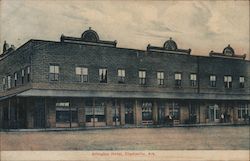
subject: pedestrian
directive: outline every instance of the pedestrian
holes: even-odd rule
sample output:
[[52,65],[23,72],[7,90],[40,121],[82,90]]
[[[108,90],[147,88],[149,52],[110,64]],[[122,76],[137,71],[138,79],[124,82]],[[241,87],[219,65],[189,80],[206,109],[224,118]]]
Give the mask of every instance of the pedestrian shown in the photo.
[[221,123],[224,123],[224,115],[225,114],[221,113]]

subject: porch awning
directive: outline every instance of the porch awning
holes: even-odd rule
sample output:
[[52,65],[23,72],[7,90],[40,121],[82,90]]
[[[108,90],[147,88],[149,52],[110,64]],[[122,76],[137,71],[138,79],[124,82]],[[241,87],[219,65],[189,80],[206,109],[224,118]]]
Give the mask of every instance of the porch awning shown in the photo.
[[17,95],[18,94],[11,94],[13,95],[9,95],[1,97],[0,96],[0,101],[13,97]]
[[196,100],[194,99],[215,100],[240,100],[245,101],[243,100],[249,101],[250,99],[250,95],[228,94],[208,94],[204,93],[200,94],[190,93],[180,93],[174,92],[176,93],[156,92],[135,92],[113,91],[91,91],[69,90],[49,90],[31,89],[18,94],[17,95],[17,96],[24,97],[28,97],[32,96],[39,97],[90,97],[114,98],[143,98],[174,99],[191,99]]

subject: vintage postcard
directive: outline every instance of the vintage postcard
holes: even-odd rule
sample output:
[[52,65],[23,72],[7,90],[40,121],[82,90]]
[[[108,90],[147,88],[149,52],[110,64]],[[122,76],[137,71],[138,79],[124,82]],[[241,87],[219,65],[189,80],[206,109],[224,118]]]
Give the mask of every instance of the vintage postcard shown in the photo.
[[250,94],[249,9],[250,1],[200,1],[196,0],[176,1],[119,1],[109,0],[105,1],[57,0],[0,0],[0,161],[9,161],[145,161],[248,161],[250,146]]

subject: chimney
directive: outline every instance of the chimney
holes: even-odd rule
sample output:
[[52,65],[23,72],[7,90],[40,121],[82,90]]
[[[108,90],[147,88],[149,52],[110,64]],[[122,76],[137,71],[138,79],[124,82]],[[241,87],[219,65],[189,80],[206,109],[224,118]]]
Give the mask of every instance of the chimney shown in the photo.
[[5,41],[4,40],[3,49],[3,53],[7,51],[9,48],[9,44]]

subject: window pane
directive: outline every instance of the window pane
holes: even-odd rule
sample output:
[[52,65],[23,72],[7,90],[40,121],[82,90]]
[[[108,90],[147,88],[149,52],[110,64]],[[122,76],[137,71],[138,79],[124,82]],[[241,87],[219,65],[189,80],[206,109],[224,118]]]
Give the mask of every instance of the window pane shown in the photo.
[[59,73],[59,66],[55,66],[55,73]]
[[81,68],[80,67],[76,67],[75,71],[76,69],[76,74],[79,75],[81,75]]
[[88,75],[88,68],[82,68],[82,74],[84,75]]
[[51,64],[50,68],[49,72],[50,70],[50,73],[55,73],[54,65],[53,67]]
[[244,81],[244,77],[240,77],[239,81],[240,79],[240,83],[243,83]]
[[226,76],[224,76],[224,82],[228,82],[228,77]]

